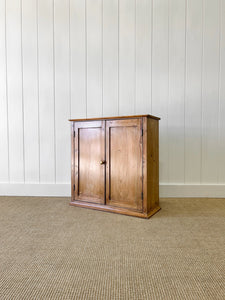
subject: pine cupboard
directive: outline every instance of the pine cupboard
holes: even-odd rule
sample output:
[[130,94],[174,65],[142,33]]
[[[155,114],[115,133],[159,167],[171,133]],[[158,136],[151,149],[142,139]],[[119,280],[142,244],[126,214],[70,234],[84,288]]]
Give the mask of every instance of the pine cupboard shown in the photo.
[[158,138],[159,134],[159,118],[151,115],[140,115],[134,116],[102,118],[82,119],[71,119],[71,144],[72,148],[71,155],[71,205],[134,216],[148,218],[154,214],[160,209],[159,204],[159,142]]

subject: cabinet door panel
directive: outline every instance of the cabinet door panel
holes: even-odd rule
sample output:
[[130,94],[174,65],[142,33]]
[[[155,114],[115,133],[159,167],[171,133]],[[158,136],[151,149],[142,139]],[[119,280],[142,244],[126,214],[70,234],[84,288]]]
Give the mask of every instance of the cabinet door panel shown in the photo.
[[105,121],[92,121],[90,122],[76,122],[75,125],[75,200],[91,202],[105,204],[105,164],[101,164],[100,162],[105,160]]
[[106,199],[107,205],[115,206],[137,210],[142,210],[142,136],[141,132],[142,130],[142,119],[131,119],[129,120],[120,120],[106,121],[106,151],[107,157],[106,192]]

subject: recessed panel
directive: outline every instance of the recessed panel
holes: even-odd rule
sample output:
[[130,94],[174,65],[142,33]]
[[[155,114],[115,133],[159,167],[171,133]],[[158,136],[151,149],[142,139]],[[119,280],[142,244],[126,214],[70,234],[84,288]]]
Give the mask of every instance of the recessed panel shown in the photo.
[[123,121],[113,121],[115,122],[119,122],[120,126],[113,126],[113,124],[107,128],[108,136],[108,148],[109,152],[108,167],[108,174],[107,178],[108,182],[108,204],[126,208],[141,209],[142,207],[142,180],[141,182],[142,174],[142,144],[140,127],[134,122],[133,126],[126,121],[123,127]]
[[77,134],[75,150],[76,164],[75,168],[77,173],[75,174],[76,180],[76,200],[98,203],[104,203],[105,192],[105,165],[100,162],[105,161],[104,136],[104,131],[103,127],[96,127],[97,123],[101,125],[101,122],[93,122],[92,125],[90,121],[87,125],[81,122],[76,131]]
[[80,194],[92,197],[97,197],[102,194],[103,190],[101,185],[97,184],[102,181],[102,168],[99,163],[101,159],[101,128],[83,128],[79,130],[79,194]]

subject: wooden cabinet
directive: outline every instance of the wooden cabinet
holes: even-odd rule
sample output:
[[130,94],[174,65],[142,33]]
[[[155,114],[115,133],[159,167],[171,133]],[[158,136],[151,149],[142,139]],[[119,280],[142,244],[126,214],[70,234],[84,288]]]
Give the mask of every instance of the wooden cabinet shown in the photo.
[[143,115],[139,116],[116,117],[106,118],[84,119],[71,119],[71,143],[72,147],[71,156],[72,163],[71,168],[71,205],[113,212],[146,218],[148,218],[159,210],[159,172],[158,131],[158,124],[159,118],[148,115]]

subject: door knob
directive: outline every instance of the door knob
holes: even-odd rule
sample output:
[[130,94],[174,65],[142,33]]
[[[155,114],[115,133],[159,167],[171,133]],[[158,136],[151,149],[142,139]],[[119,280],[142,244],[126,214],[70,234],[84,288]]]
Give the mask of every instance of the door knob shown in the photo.
[[106,163],[106,161],[105,160],[101,160],[100,163],[100,165],[102,165]]

